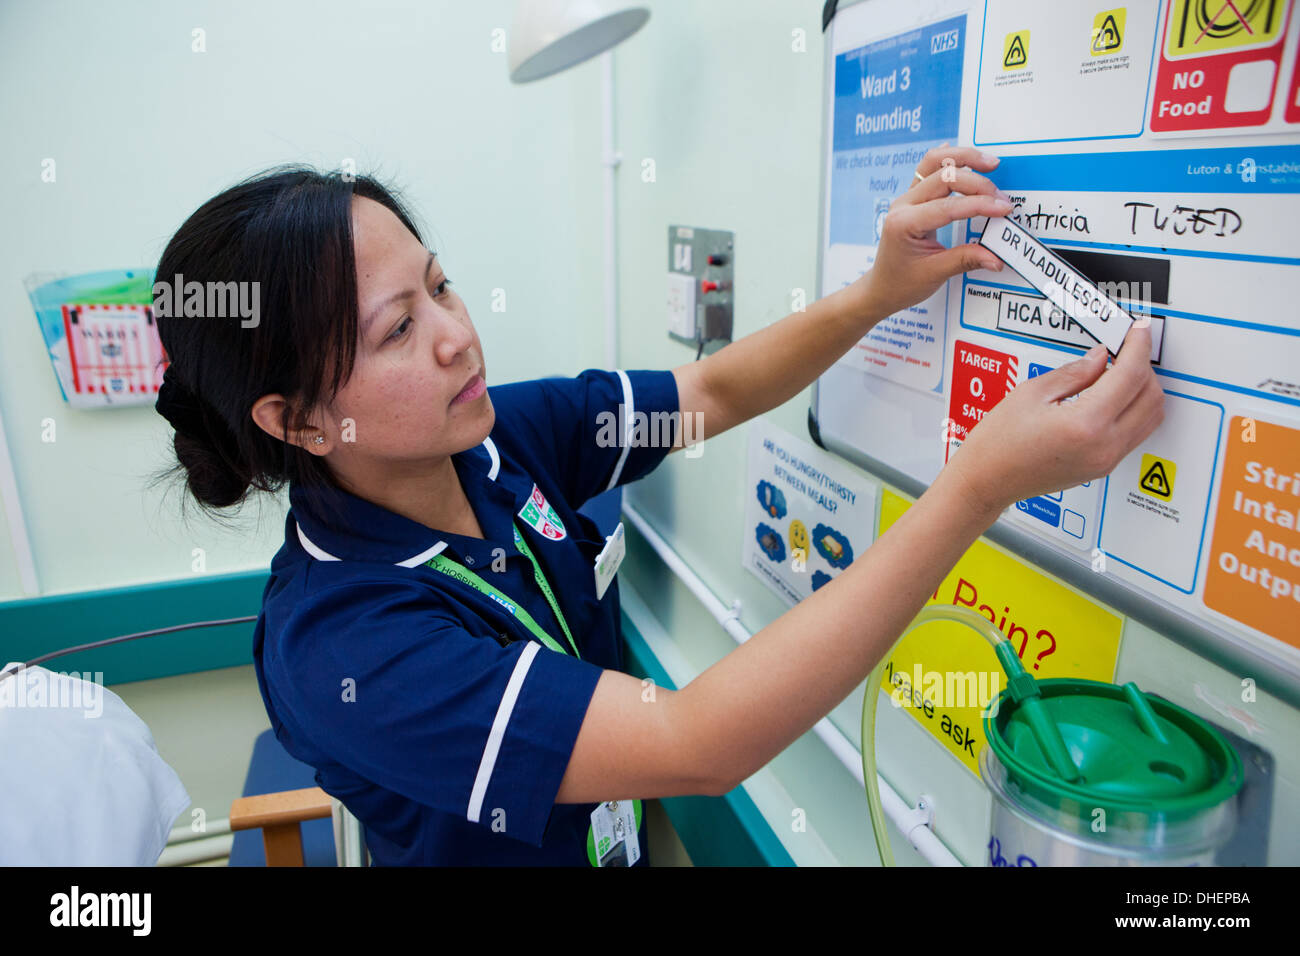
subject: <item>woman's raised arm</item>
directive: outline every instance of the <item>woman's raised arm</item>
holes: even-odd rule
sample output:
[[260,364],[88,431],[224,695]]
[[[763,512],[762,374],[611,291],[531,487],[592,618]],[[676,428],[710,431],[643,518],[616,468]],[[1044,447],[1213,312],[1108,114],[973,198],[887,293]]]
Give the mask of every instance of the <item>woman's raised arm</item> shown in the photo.
[[1134,325],[1115,364],[1107,372],[1104,349],[1020,385],[980,422],[919,501],[840,575],[714,664],[678,692],[657,688],[651,696],[636,677],[607,670],[597,682],[556,800],[567,803],[730,791],[810,729],[864,679],[970,545],[1015,500],[1067,488],[1106,474],[1163,421],[1163,392],[1150,366],[1150,330]]
[[975,267],[1001,271],[1001,260],[976,242],[946,248],[937,240],[936,230],[957,220],[977,216],[1004,216],[1012,205],[998,196],[995,184],[974,170],[992,170],[999,160],[969,147],[933,148],[922,160],[917,171],[924,175],[891,205],[873,267],[853,284],[819,299],[807,307],[726,346],[706,358],[673,369],[683,418],[700,424],[690,435],[680,436],[674,450],[683,446],[684,436],[693,442],[716,435],[784,403],[808,386],[884,318],[930,297],[945,280]]

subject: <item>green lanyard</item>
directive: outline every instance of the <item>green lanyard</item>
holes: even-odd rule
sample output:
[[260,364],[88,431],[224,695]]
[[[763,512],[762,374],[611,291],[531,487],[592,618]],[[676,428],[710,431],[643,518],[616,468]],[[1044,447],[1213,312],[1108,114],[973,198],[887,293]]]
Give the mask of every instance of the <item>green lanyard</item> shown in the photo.
[[[477,575],[453,559],[440,553],[427,562],[428,566],[472,587],[496,601],[517,618],[546,646],[561,653],[568,653],[565,649],[542,629],[522,605],[512,601]],[[576,657],[580,657],[562,612],[552,590],[531,550],[517,528],[512,522],[515,546],[532,562],[536,582],[542,590]]]

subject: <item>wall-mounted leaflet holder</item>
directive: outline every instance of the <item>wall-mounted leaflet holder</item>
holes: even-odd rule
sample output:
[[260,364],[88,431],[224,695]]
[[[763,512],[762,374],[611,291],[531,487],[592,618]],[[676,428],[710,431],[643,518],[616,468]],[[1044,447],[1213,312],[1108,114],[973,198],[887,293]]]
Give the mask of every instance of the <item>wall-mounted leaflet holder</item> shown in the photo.
[[167,364],[153,315],[152,302],[153,273],[150,269],[108,270],[73,276],[45,273],[29,275],[24,284],[36,316],[63,397],[72,407],[83,408],[154,404]]

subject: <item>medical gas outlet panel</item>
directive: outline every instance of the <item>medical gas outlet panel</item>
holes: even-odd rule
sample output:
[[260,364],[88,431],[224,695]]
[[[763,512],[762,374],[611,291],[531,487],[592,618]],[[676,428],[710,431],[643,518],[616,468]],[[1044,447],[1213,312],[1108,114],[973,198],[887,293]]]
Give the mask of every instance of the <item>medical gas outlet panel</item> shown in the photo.
[[734,235],[731,231],[705,229],[683,226],[668,226],[668,331],[671,338],[701,348],[710,341],[731,342],[733,330]]

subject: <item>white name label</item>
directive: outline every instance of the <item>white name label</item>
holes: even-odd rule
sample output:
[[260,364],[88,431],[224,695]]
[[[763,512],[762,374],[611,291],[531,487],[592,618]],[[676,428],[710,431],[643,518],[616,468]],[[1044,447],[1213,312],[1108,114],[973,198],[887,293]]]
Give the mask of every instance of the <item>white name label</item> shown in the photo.
[[991,250],[1063,312],[1075,321],[1113,355],[1117,355],[1134,319],[1078,270],[1047,248],[1021,226],[1003,217],[989,218],[979,243]]
[[614,577],[625,555],[625,543],[623,523],[620,521],[615,530],[607,539],[607,543],[596,559],[594,569],[597,600],[602,599]]

